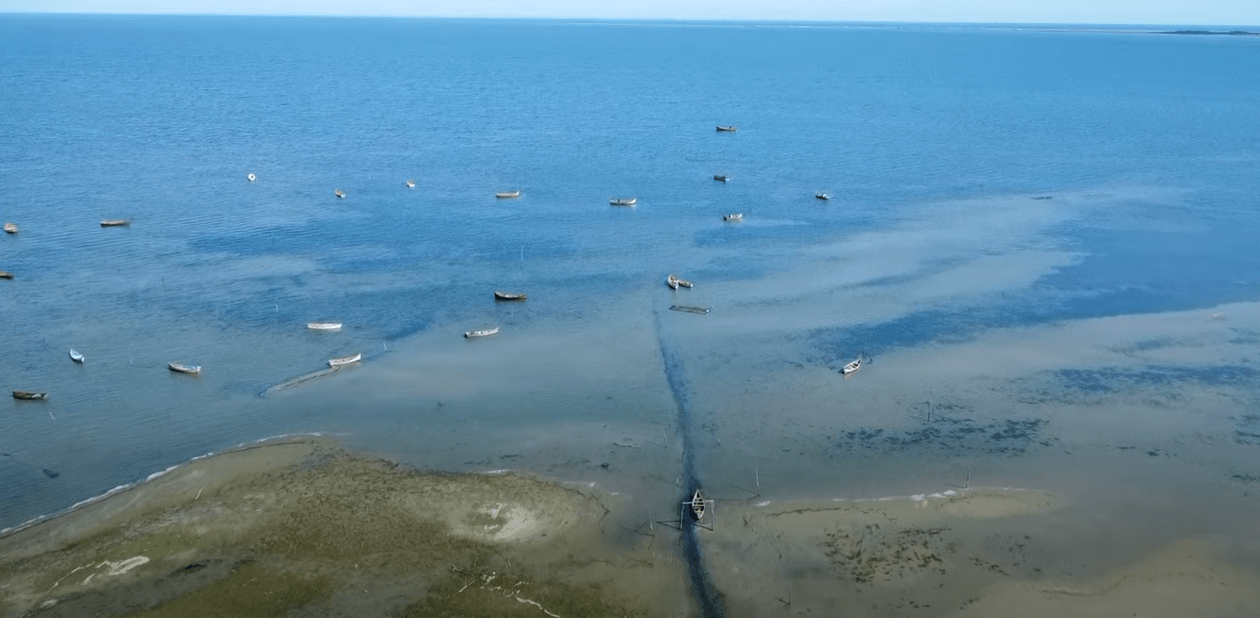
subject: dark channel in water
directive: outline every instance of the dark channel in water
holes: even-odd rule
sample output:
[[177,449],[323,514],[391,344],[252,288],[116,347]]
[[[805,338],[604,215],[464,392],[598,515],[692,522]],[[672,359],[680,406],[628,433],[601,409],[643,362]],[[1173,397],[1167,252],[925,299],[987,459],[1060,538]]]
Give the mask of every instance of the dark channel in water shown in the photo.
[[[684,493],[679,502],[688,501],[701,485],[697,470],[695,453],[698,447],[695,427],[691,422],[687,390],[686,372],[676,352],[667,342],[661,327],[661,316],[658,310],[655,315],[657,337],[666,378],[677,407],[677,429],[682,438],[683,482]],[[705,618],[720,618],[726,614],[722,595],[713,584],[705,567],[697,533],[702,528],[691,524],[685,514],[680,520],[683,555],[686,562],[694,596],[701,616]]]

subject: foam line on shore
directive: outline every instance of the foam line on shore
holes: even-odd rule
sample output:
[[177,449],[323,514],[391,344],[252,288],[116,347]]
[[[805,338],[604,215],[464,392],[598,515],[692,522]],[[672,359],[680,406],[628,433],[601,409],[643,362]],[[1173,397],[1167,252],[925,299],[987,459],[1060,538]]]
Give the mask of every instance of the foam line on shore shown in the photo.
[[64,509],[41,515],[16,525],[0,529],[0,538],[9,535],[96,503],[161,477],[173,471],[195,462],[220,455],[260,447],[274,442],[311,437],[325,437],[333,434],[319,432],[283,434],[241,443],[235,446],[219,451],[212,451],[170,466],[165,469],[150,474],[143,479],[116,486],[103,493],[80,501]]

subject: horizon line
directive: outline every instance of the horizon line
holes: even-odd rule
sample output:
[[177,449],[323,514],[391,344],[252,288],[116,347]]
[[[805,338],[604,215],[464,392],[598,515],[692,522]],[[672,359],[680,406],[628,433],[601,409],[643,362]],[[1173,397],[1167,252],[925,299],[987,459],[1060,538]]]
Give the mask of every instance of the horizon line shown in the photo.
[[396,14],[307,13],[193,12],[172,11],[166,12],[132,11],[49,11],[0,9],[0,15],[110,16],[171,17],[292,17],[358,19],[400,19],[536,21],[659,22],[724,23],[779,23],[877,25],[952,25],[1063,27],[1119,27],[1138,28],[1184,26],[1228,28],[1260,28],[1260,24],[1241,24],[1174,22],[1100,22],[1084,21],[1044,22],[981,21],[969,20],[931,21],[800,18],[796,19],[770,18],[749,18],[641,17],[543,16],[514,15],[488,16],[469,15],[465,16]]

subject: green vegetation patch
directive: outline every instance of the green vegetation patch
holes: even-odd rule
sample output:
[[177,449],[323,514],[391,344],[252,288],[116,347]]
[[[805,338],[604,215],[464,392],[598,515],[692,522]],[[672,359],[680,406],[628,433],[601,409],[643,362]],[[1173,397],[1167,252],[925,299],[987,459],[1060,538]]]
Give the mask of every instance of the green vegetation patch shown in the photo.
[[301,575],[260,566],[252,561],[237,565],[226,578],[148,609],[125,615],[129,618],[181,618],[192,616],[203,618],[239,618],[284,616],[291,610],[315,603],[327,602],[334,586],[327,576]]
[[406,618],[494,618],[519,616],[533,618],[546,615],[567,617],[586,616],[637,616],[643,613],[613,603],[609,593],[596,583],[576,585],[552,581],[543,582],[533,578],[483,569],[453,570],[451,577],[429,589],[427,596],[423,600],[407,607],[402,615]]

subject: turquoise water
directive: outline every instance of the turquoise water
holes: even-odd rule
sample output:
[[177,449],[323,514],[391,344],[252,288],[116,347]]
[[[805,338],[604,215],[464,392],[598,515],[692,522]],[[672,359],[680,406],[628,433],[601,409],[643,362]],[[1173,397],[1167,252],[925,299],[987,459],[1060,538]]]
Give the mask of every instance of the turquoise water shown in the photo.
[[[693,406],[701,444],[763,461],[773,458],[756,445],[721,442],[717,410],[737,410],[773,388],[775,362],[833,369],[858,353],[878,355],[937,342],[966,340],[987,330],[1259,300],[1260,58],[1255,37],[1192,37],[1130,32],[915,26],[539,21],[0,15],[0,218],[20,224],[21,233],[0,238],[0,268],[16,275],[0,284],[0,387],[50,392],[48,402],[0,402],[0,528],[55,511],[202,454],[281,434],[331,431],[355,446],[423,466],[460,469],[515,466],[561,477],[588,477],[571,449],[533,447],[566,432],[576,444],[610,423],[670,443],[678,428],[672,385]],[[320,369],[326,359],[362,351],[364,365],[263,399],[270,386]],[[500,339],[466,343],[460,333],[498,323]],[[528,290],[524,305],[495,304],[493,289]],[[675,297],[662,284],[672,271],[698,283]],[[167,361],[201,364],[199,379],[169,374]],[[705,318],[667,311],[674,302],[714,307]],[[308,333],[312,320],[343,321],[340,334]],[[840,308],[822,300],[852,291],[867,300]],[[626,476],[660,473],[656,463],[621,467]],[[609,198],[637,196],[636,208],[611,208]],[[107,218],[130,218],[127,228],[99,228]],[[66,358],[72,347],[88,356],[82,367]],[[780,462],[778,477],[792,478],[797,464]],[[515,201],[493,197],[509,188],[523,191]],[[746,214],[739,225],[721,221],[730,211]]]

